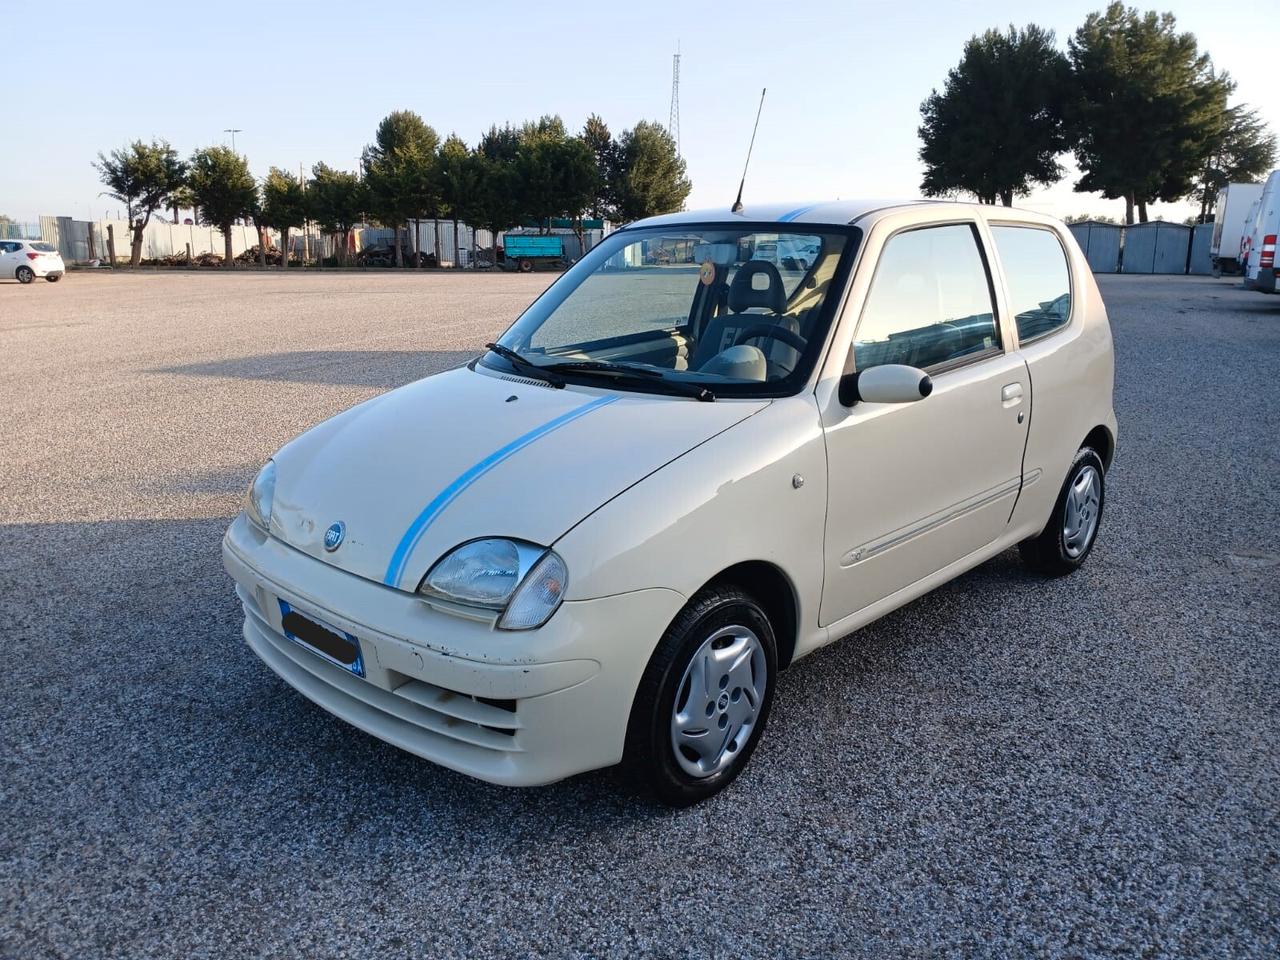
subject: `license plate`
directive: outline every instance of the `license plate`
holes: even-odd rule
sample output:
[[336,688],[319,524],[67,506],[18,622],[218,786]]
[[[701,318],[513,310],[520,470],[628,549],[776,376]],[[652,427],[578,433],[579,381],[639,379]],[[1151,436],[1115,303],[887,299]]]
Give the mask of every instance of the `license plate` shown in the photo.
[[365,677],[365,668],[359,641],[355,636],[323,623],[311,615],[302,613],[283,600],[279,600],[284,635],[319,657],[360,677]]

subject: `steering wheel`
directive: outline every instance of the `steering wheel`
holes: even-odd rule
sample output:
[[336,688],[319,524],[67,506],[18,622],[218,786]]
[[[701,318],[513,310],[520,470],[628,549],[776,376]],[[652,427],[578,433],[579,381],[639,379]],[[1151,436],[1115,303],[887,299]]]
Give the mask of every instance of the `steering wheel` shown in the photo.
[[798,352],[803,353],[807,346],[807,340],[799,334],[787,328],[774,323],[757,323],[744,328],[735,338],[734,345],[740,345],[751,339],[760,338],[770,338],[778,340],[793,348]]

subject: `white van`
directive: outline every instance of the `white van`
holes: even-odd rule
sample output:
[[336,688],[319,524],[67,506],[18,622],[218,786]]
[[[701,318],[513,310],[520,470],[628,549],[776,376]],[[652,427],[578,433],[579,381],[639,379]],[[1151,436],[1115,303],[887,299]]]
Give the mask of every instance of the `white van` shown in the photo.
[[1210,249],[1215,275],[1242,273],[1244,263],[1240,256],[1243,236],[1252,224],[1252,216],[1256,211],[1255,202],[1260,198],[1263,188],[1262,183],[1231,183],[1219,190],[1215,208],[1214,226]]
[[1273,294],[1280,291],[1280,285],[1277,281],[1277,270],[1275,259],[1277,236],[1280,232],[1280,170],[1273,170],[1266,181],[1253,222],[1250,233],[1245,272],[1245,287]]

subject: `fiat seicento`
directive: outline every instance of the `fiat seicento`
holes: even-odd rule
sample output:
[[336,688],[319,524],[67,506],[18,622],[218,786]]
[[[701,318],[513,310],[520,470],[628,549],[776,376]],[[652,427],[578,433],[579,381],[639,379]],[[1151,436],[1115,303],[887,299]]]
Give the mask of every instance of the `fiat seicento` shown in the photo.
[[254,653],[300,693],[362,730],[440,765],[501,785],[535,785],[622,762],[669,804],[686,805],[718,792],[739,774],[765,731],[780,670],[1014,545],[1037,572],[1065,575],[1084,563],[1097,539],[1115,441],[1112,341],[1103,302],[1078,246],[1058,221],[1013,209],[946,203],[835,203],[661,216],[617,230],[564,274],[473,362],[366,401],[289,442],[261,469],[223,543],[223,557],[245,611],[244,636]]

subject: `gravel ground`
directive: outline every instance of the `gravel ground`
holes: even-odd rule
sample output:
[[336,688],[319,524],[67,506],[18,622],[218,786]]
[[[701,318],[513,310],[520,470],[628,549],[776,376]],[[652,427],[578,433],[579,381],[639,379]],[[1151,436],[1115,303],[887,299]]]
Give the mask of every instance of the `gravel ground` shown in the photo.
[[341,724],[279,682],[239,641],[240,613],[220,563],[218,540],[255,468],[287,438],[365,397],[467,359],[546,284],[548,276],[70,276],[59,285],[1,285],[0,606],[15,652],[1,683],[0,955],[7,957],[532,956],[1122,955],[1275,957],[1280,951],[1280,459],[1279,302],[1206,278],[1104,278],[1117,343],[1120,440],[1100,543],[1080,573],[1048,584],[1024,573],[1011,552],[805,661],[782,677],[770,728],[747,773],[727,792],[701,807],[676,813],[621,792],[607,772],[524,792],[491,787],[424,763]]

